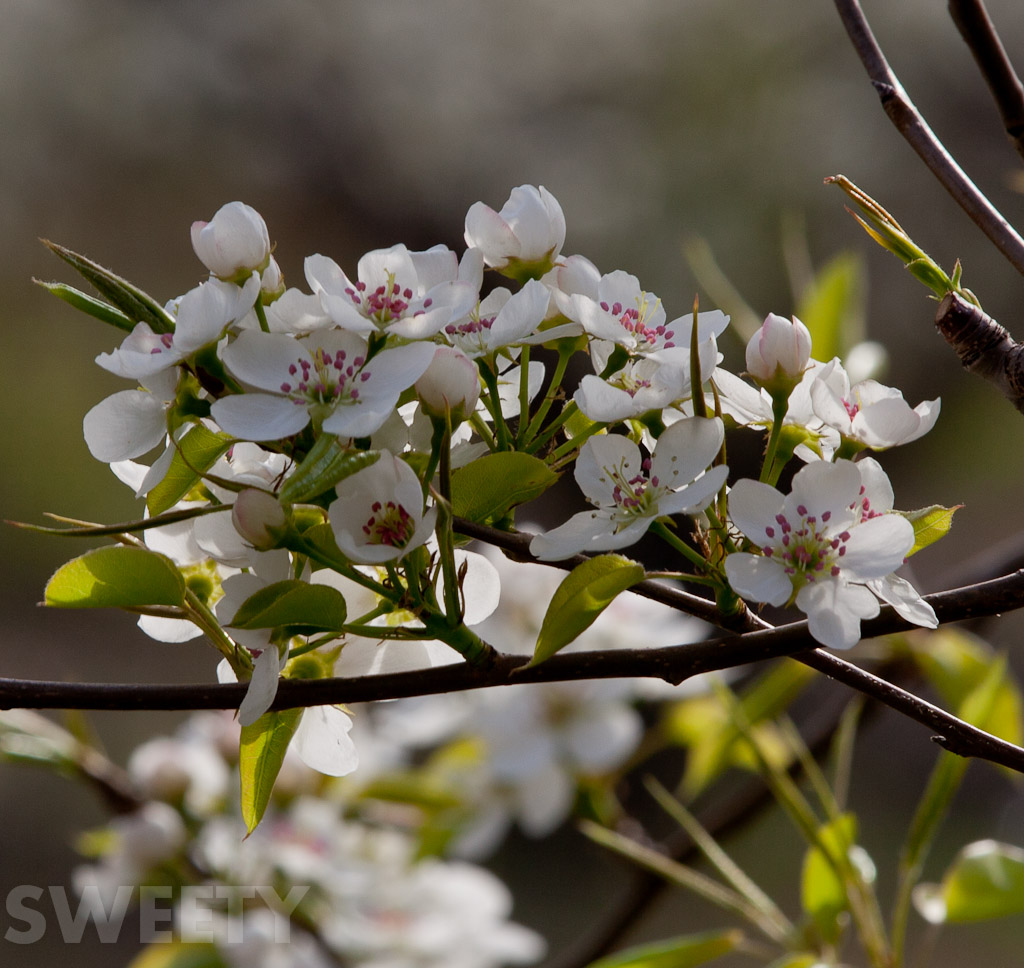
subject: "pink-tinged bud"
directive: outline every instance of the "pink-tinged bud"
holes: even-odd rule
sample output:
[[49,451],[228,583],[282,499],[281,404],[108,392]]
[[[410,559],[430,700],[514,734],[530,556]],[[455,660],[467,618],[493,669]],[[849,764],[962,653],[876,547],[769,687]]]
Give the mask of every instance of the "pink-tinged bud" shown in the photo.
[[477,367],[462,351],[450,346],[439,346],[435,351],[433,359],[427,369],[416,383],[415,388],[425,413],[432,417],[444,417],[446,411],[450,413],[453,427],[464,420],[473,412],[479,397],[480,387]]
[[232,522],[240,536],[258,550],[268,550],[276,548],[289,527],[288,515],[274,495],[257,488],[250,488],[240,492],[232,508]]
[[795,317],[789,320],[775,314],[769,314],[762,325],[746,345],[746,363],[747,371],[754,381],[773,393],[777,391],[789,392],[796,386],[808,364],[811,348],[811,336],[806,326]]
[[242,283],[255,271],[261,272],[269,265],[271,246],[267,227],[262,217],[252,207],[236,201],[222,206],[210,222],[197,221],[192,224],[191,231],[192,244],[197,256],[213,275],[226,281]]

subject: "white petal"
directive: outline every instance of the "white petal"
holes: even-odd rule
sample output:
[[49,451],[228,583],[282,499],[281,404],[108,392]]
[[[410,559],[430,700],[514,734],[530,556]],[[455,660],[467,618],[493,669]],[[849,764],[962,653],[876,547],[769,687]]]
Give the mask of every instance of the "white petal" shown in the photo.
[[651,476],[659,478],[659,486],[676,489],[695,480],[697,476],[708,468],[719,452],[724,434],[722,421],[718,418],[707,418],[693,417],[678,421],[665,430],[659,438],[652,456]]
[[728,496],[728,505],[729,515],[735,525],[749,539],[760,546],[770,542],[764,531],[766,527],[776,527],[776,517],[784,507],[785,497],[777,489],[765,483],[743,478],[732,487]]
[[864,521],[852,529],[846,544],[846,552],[839,562],[844,572],[859,580],[882,578],[900,567],[915,542],[913,527],[908,520],[900,515],[893,513],[878,516]]
[[793,592],[792,582],[779,562],[772,559],[743,552],[738,552],[728,556],[725,561],[726,576],[733,590],[742,597],[758,602],[763,602],[776,606],[783,606],[788,600]]
[[226,433],[246,440],[261,441],[281,440],[301,431],[309,421],[309,414],[304,406],[297,405],[287,398],[260,393],[247,393],[228,396],[214,402],[211,408],[211,416]]
[[581,449],[574,471],[575,479],[586,497],[600,505],[609,506],[615,504],[613,494],[616,484],[608,471],[620,472],[627,481],[641,472],[642,457],[636,444],[625,436],[617,434],[607,434],[589,438]]
[[806,584],[797,595],[796,604],[808,617],[809,631],[816,640],[829,647],[839,649],[851,648],[860,640],[860,623],[862,619],[874,617],[880,612],[878,601],[870,591],[862,585],[850,584],[841,580],[826,580]]
[[96,459],[106,462],[120,461],[140,456],[159,444],[166,436],[165,403],[153,394],[139,390],[126,390],[111,395],[92,408],[84,417],[83,432],[89,450]]
[[349,733],[352,727],[352,720],[346,713],[334,706],[325,705],[310,707],[305,709],[292,741],[294,749],[307,766],[328,776],[344,776],[354,771],[358,764],[358,754]]
[[245,696],[238,710],[238,721],[243,727],[255,723],[268,709],[276,696],[281,665],[276,646],[270,645],[254,659],[251,679]]
[[908,621],[923,627],[937,628],[938,622],[933,609],[920,595],[909,582],[894,575],[868,582],[868,587],[886,603],[892,605],[899,615]]

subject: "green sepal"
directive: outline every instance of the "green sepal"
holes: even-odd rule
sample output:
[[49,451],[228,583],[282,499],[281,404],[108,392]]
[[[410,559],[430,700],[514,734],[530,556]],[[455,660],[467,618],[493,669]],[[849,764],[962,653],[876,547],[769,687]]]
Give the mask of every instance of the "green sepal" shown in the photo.
[[300,708],[265,712],[257,721],[241,729],[239,764],[241,784],[241,813],[250,835],[261,820],[269,803],[275,781],[280,770],[289,744],[298,726],[304,710]]
[[513,507],[540,496],[558,480],[559,476],[537,457],[521,452],[503,452],[486,455],[454,471],[452,475],[452,510],[454,515],[476,522],[488,523],[503,519]]
[[616,596],[644,578],[646,569],[640,564],[620,555],[608,554],[589,559],[577,566],[563,579],[552,598],[544,617],[530,666],[539,664],[573,641],[592,624]]
[[966,846],[959,853],[939,884],[919,884],[914,892],[913,899],[918,912],[930,923],[966,923],[1024,913],[1024,849],[992,840],[983,840]]
[[226,624],[230,627],[248,630],[285,627],[291,635],[309,635],[325,632],[340,632],[343,628],[348,615],[344,596],[332,587],[299,580],[285,580],[268,585],[249,597],[240,605],[232,619]]
[[146,322],[155,334],[172,333],[175,327],[175,320],[157,301],[136,286],[95,262],[65,247],[43,239],[44,245],[74,268],[90,282],[102,296],[111,302],[133,322]]
[[369,450],[354,450],[342,444],[335,435],[322,434],[281,488],[280,497],[284,504],[307,503],[328,491],[349,476],[375,463],[380,457],[379,451]]
[[37,279],[32,279],[35,283],[80,311],[126,332],[131,332],[135,324],[132,319],[113,306],[63,283],[55,282],[47,282]]
[[915,542],[906,557],[909,557],[939,540],[947,534],[951,528],[954,514],[964,505],[957,505],[949,508],[938,505],[932,505],[918,510],[903,512],[895,512],[909,520],[914,529]]
[[96,549],[66,563],[57,570],[47,583],[44,602],[47,606],[66,608],[170,606],[180,606],[184,604],[185,583],[178,569],[169,558],[149,550],[132,546],[113,546]]
[[167,472],[162,480],[149,491],[146,500],[150,514],[157,515],[169,509],[188,494],[201,478],[235,442],[235,438],[221,432],[213,432],[201,423],[196,423],[178,441]]
[[635,946],[591,963],[587,968],[696,968],[732,952],[743,942],[742,931],[734,930],[703,932],[652,943]]

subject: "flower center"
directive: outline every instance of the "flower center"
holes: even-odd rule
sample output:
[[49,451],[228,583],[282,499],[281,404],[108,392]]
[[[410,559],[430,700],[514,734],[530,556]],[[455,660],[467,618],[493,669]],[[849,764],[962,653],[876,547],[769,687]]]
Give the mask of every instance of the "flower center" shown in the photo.
[[617,531],[625,527],[636,517],[650,514],[657,509],[657,502],[663,490],[657,476],[648,477],[651,466],[650,458],[643,460],[641,473],[628,478],[624,463],[615,468],[604,467],[604,470],[614,484],[612,495],[615,506],[614,518]]
[[774,518],[777,526],[769,526],[764,529],[769,542],[763,549],[764,556],[780,560],[797,589],[819,577],[837,577],[840,573],[839,560],[846,552],[846,545],[851,533],[845,530],[837,535],[827,533],[826,525],[831,517],[831,511],[824,511],[820,517],[808,514],[806,507],[799,504],[796,510],[799,517],[792,522],[781,512]]
[[[344,290],[362,314],[382,327],[405,316],[414,297],[413,289],[407,287],[403,289],[395,280],[395,273],[388,273],[385,283],[370,291],[365,281],[358,281],[354,287],[349,287]],[[428,298],[423,302],[423,308],[429,308],[432,300]]]
[[353,356],[350,361],[345,350],[339,350],[333,355],[321,348],[317,348],[311,357],[302,355],[287,370],[295,382],[284,381],[280,385],[280,391],[286,395],[297,405],[334,405],[341,402],[356,403],[359,399],[358,385],[370,379],[371,373],[365,368],[366,360],[362,355]]
[[632,366],[628,366],[608,379],[608,384],[624,391],[633,397],[640,391],[651,387],[651,381],[640,377]]
[[641,353],[674,347],[674,331],[666,329],[665,324],[649,325],[650,319],[660,305],[660,300],[651,301],[646,293],[642,293],[635,308],[625,308],[619,301],[610,305],[605,301],[600,302],[600,308],[616,317],[627,335],[627,339],[634,344],[635,351]]
[[478,305],[471,313],[467,321],[457,324],[453,323],[446,326],[444,331],[454,345],[471,357],[485,354],[488,350],[487,336],[492,326],[496,316],[486,317],[480,317]]
[[390,546],[396,548],[404,548],[412,537],[415,530],[415,521],[402,505],[389,500],[385,503],[378,501],[371,506],[372,514],[362,529],[369,544]]

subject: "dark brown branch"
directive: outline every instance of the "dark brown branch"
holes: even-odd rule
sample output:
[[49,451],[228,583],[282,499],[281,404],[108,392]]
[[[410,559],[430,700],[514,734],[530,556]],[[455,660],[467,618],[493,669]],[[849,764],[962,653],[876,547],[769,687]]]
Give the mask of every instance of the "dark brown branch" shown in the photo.
[[1009,59],[982,0],[949,0],[949,11],[962,37],[971,51],[996,103],[1008,137],[1019,155],[1024,159],[1024,88]]
[[967,176],[935,135],[908,96],[884,57],[857,0],[835,0],[835,4],[853,45],[865,68],[887,115],[901,134],[959,205],[1018,271],[1024,274],[1024,241],[1003,216]]
[[[532,668],[523,668],[523,656],[502,655],[485,667],[464,663],[408,672],[347,679],[281,680],[274,708],[350,703],[433,694],[513,684],[600,678],[657,677],[676,684],[696,675],[790,654],[941,733],[948,748],[1024,772],[1024,750],[1005,743],[853,665],[816,648],[805,621],[681,646],[560,654]],[[246,684],[188,685],[138,684],[89,684],[0,679],[0,708],[179,709],[237,708],[246,690]],[[1024,570],[997,579],[927,596],[941,624],[1009,611],[1024,606]],[[862,623],[863,638],[915,628],[886,606],[876,618]]]
[[1014,405],[1020,411],[1024,414],[1024,345],[1014,340],[1007,330],[983,311],[956,293],[950,292],[940,301],[935,320],[936,327],[955,351],[966,369],[993,383]]

